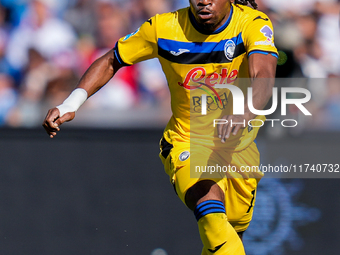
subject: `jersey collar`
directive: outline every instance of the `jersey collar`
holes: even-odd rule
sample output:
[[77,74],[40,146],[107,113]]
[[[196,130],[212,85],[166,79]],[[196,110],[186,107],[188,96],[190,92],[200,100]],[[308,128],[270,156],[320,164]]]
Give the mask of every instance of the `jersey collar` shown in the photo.
[[229,16],[226,22],[220,27],[216,30],[210,33],[208,33],[202,29],[196,21],[194,16],[189,7],[189,18],[191,22],[191,23],[196,30],[201,33],[204,34],[210,35],[211,34],[217,34],[223,31],[229,24],[231,20],[233,13],[233,6],[231,3],[231,7]]

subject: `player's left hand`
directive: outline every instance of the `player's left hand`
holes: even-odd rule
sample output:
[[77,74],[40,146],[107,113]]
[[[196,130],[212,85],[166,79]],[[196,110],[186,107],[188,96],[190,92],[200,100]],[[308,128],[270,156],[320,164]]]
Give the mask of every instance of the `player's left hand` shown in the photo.
[[225,143],[227,138],[229,138],[231,134],[235,136],[241,130],[239,129],[243,129],[248,126],[248,121],[251,119],[244,115],[225,115],[220,119],[225,119],[227,123],[218,125],[218,137],[221,138],[221,143]]
[[54,108],[49,110],[44,120],[42,125],[50,137],[51,138],[52,138],[57,135],[57,132],[60,131],[60,125],[64,123],[64,122],[71,121],[75,116],[75,112],[68,112],[61,116],[58,108]]

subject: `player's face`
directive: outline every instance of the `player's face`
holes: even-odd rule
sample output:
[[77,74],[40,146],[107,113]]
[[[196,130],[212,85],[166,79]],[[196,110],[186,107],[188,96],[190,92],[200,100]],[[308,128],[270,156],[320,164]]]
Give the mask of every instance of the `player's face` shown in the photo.
[[213,32],[225,23],[229,16],[230,9],[231,3],[230,5],[230,0],[189,0],[191,10],[198,24],[205,30],[209,32]]

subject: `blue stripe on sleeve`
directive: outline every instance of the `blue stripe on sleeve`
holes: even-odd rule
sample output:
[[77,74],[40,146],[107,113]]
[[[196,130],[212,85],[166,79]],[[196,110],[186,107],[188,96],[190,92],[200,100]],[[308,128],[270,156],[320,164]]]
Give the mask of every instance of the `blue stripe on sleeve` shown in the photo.
[[130,66],[130,65],[125,63],[122,59],[119,53],[118,46],[118,42],[117,42],[114,48],[114,53],[115,57],[121,65],[126,66]]
[[259,50],[255,50],[250,52],[249,51],[248,57],[253,54],[256,53],[267,55],[270,54],[275,57],[278,58],[278,54],[273,52],[263,51]]

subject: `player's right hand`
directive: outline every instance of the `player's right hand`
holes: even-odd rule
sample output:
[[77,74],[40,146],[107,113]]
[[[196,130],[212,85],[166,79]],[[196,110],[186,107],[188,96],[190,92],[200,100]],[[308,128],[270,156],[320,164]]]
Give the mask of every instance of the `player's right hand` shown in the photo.
[[70,121],[75,118],[75,112],[69,112],[65,113],[62,117],[60,117],[60,113],[58,108],[53,108],[49,110],[44,120],[42,125],[51,138],[52,138],[57,135],[57,132],[60,131],[60,125],[65,122]]

